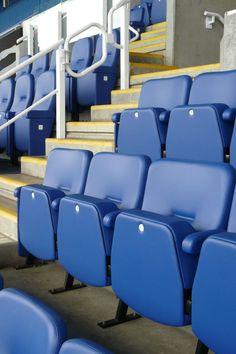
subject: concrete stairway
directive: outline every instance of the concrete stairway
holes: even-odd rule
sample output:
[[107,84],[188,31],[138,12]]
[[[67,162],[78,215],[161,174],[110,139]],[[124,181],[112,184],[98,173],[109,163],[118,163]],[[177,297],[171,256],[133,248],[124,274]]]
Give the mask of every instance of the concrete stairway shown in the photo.
[[[56,147],[87,149],[96,153],[100,151],[114,151],[114,128],[111,118],[113,113],[120,112],[128,108],[137,108],[141,89],[141,86],[145,81],[156,78],[161,78],[187,74],[193,77],[205,71],[215,71],[220,69],[219,64],[207,65],[180,69],[165,65],[165,59],[166,23],[162,23],[147,28],[146,32],[142,34],[140,40],[130,45],[130,89],[126,90],[121,90],[117,89],[112,92],[110,105],[91,106],[90,122],[68,122],[66,128],[67,132],[66,139],[59,140],[54,138],[47,139],[46,144],[46,154]],[[4,235],[16,241],[17,230],[16,202],[13,193],[15,188],[23,185],[35,183],[41,183],[45,173],[46,163],[46,157],[29,157],[25,156],[21,158],[21,173],[7,174],[0,174],[0,234]]]

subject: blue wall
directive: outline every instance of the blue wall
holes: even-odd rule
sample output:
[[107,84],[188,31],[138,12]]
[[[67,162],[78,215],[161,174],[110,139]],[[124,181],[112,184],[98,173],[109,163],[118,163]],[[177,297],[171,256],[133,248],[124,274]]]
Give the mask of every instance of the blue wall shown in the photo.
[[2,5],[2,0],[0,7],[0,33],[4,32],[18,24],[24,20],[30,17],[48,9],[66,0],[9,0],[10,5],[8,8],[4,9]]

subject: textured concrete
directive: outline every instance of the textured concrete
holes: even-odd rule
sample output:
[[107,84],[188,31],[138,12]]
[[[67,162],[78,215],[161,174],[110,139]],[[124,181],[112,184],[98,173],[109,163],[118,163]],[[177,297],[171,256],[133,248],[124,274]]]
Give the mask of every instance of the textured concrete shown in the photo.
[[44,178],[46,167],[46,159],[41,157],[40,158],[36,157],[22,157],[21,160],[21,173],[27,175],[34,177],[41,178],[41,179]]
[[2,234],[14,240],[18,239],[17,238],[17,226],[16,207],[16,202],[13,201],[7,198],[1,197],[0,198],[0,234]]
[[112,116],[114,113],[118,113],[123,111],[124,109],[135,108],[137,107],[137,103],[125,104],[121,103],[123,104],[117,105],[107,105],[95,106],[91,107],[91,120],[94,121],[110,121],[112,120]]
[[33,177],[18,173],[18,174],[11,173],[13,174],[8,174],[0,175],[0,196],[6,197],[10,199],[15,200],[14,193],[15,188],[28,184],[36,184],[41,183],[42,180],[37,178],[33,178]]
[[66,321],[69,331],[69,337],[84,337],[95,341],[105,346],[117,354],[190,354],[194,352],[196,341],[191,332],[190,328],[170,328],[165,326],[159,325],[144,318],[105,330],[103,330],[95,324],[101,320],[113,318],[116,308],[117,300],[113,293],[109,290],[89,287],[82,289],[54,296],[48,293],[48,289],[62,285],[64,274],[62,269],[57,264],[49,264],[49,265],[26,270],[17,271],[11,268],[5,268],[1,272],[5,280],[6,287],[16,287],[42,299],[60,313]]
[[[235,8],[235,0],[168,0],[167,20],[170,24],[174,23],[171,21],[173,10],[175,13],[175,19],[174,26],[172,29],[173,38],[171,38],[170,29],[167,30],[167,34],[168,38],[167,43],[167,53],[169,53],[169,47],[168,40],[171,40],[174,47],[172,62],[168,61],[168,64],[172,64],[180,67],[205,64],[218,62],[220,58],[220,44],[223,34],[223,26],[217,20],[212,30],[205,30],[205,18],[203,14],[205,10],[220,13],[222,16],[227,11]],[[169,59],[169,54],[167,54],[167,58]]]
[[236,68],[236,11],[229,13],[227,13],[225,17],[224,36],[221,43],[221,65],[223,70],[227,70],[234,69]]
[[159,53],[163,52],[164,49],[165,51],[166,45],[165,41],[162,41],[162,42],[150,45],[144,46],[142,46],[138,48],[130,48],[130,52],[135,53],[153,53],[151,52]]
[[157,36],[160,35],[166,35],[166,27],[164,27],[159,29],[158,29],[142,33],[141,36],[141,40],[144,39],[152,38]]
[[156,55],[145,53],[130,53],[130,60],[131,62],[142,63],[151,63],[160,64],[164,64],[164,58],[163,56],[159,54],[160,55]]
[[166,36],[162,34],[158,34],[154,37],[146,39],[138,40],[129,44],[130,51],[131,50],[133,50],[135,48],[142,48],[146,46],[150,46],[156,44],[165,43],[166,40]]
[[131,103],[135,102],[137,103],[139,99],[141,90],[141,87],[134,88],[129,90],[121,90],[113,91],[112,94],[112,103],[114,104]]

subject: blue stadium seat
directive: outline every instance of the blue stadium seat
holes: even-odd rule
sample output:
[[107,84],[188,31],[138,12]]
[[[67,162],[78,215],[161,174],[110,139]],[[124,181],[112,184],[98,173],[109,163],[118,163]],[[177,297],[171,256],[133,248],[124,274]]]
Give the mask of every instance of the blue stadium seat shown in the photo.
[[99,345],[92,342],[93,341],[82,339],[72,339],[67,341],[63,344],[59,354],[112,354],[112,352],[111,352]]
[[196,270],[201,246],[206,237],[226,229],[231,205],[235,182],[235,171],[230,165],[222,164],[190,163],[192,162],[163,159],[152,164],[149,171],[142,209],[124,212],[117,217],[115,226],[111,258],[112,280],[112,287],[117,296],[125,303],[140,314],[154,321],[168,325],[181,326],[189,324],[191,320],[186,308],[186,303],[191,297],[191,290]]
[[235,192],[228,225],[228,232],[216,234],[208,238],[204,243],[202,248],[193,288],[192,297],[192,328],[197,337],[208,347],[213,351],[217,353],[222,353],[232,354],[236,353],[235,323],[236,317],[235,299],[236,297],[235,271],[236,267],[236,225],[235,221],[236,203],[236,192]]
[[[26,74],[19,77],[16,82],[13,102],[10,111],[1,112],[0,124],[4,123],[8,120],[12,118],[18,113],[19,113],[31,105],[33,99],[34,89],[34,77],[30,74]],[[6,151],[9,156],[13,156],[14,146],[14,129],[12,125],[0,133],[0,148]],[[9,83],[9,89],[11,90],[13,85],[12,83]]]
[[170,112],[174,107],[187,104],[189,96],[192,80],[189,76],[179,76],[174,78],[150,80],[143,84],[138,109],[129,109],[117,114],[113,114],[113,122],[116,123],[116,149],[118,153],[135,154],[141,154],[149,156],[154,161],[162,157],[162,153],[164,148]]
[[29,253],[34,256],[44,260],[55,260],[57,257],[56,240],[58,213],[59,206],[61,199],[66,195],[84,192],[85,184],[92,153],[86,150],[55,149],[49,154],[45,176],[43,185],[29,185],[15,190],[15,195],[18,199],[18,230],[19,254],[26,257]]
[[166,145],[166,156],[170,158],[177,158],[201,161],[224,162],[225,156],[229,149],[234,124],[236,113],[236,97],[234,94],[234,88],[236,85],[236,71],[228,71],[224,72],[204,73],[195,78],[191,89],[188,106],[174,109],[171,114],[169,122]]
[[150,13],[148,4],[144,3],[141,5],[136,6],[130,10],[130,25],[134,28],[140,33],[143,33],[146,27],[150,25]]
[[[28,65],[16,73],[15,80],[16,80],[21,76],[25,74],[30,74],[32,69],[32,64],[30,64]],[[20,58],[20,63],[22,63],[31,57],[30,55],[26,55]]]
[[56,70],[56,50],[53,50],[51,53],[50,61],[49,70]]
[[155,24],[159,23],[164,22],[166,21],[167,11],[167,0],[154,0],[152,1],[151,18],[151,24]]
[[[26,153],[31,156],[40,156],[45,155],[45,139],[50,137],[55,119],[56,101],[55,94],[54,96],[45,101],[31,111],[25,116],[16,121],[14,129],[14,139],[15,147],[18,153],[19,154]],[[36,83],[35,94],[33,103],[44,97],[56,88],[55,71],[46,71],[40,75]]]
[[0,289],[1,291],[4,287],[4,280],[2,276],[0,274]]
[[[81,72],[91,65],[93,58],[93,42],[92,38],[83,38],[74,43],[72,50],[71,57],[71,61],[70,65],[72,70],[76,72]],[[76,112],[76,85],[77,81],[75,78],[71,77],[67,73],[66,78],[66,104],[68,112]]]
[[[0,86],[0,126],[6,122],[6,115],[9,111],[12,105],[14,96],[15,84],[15,80],[11,78],[3,81]],[[7,129],[4,129],[6,130],[0,132],[0,151],[6,149],[7,145]]]
[[23,354],[58,354],[62,344],[66,338],[66,328],[63,320],[51,309],[42,302],[19,290],[13,289],[7,289],[0,291],[0,311],[1,315],[0,324],[0,353]]
[[110,284],[110,277],[108,268],[110,264],[110,258],[114,226],[117,215],[124,209],[138,208],[141,206],[148,167],[150,162],[148,158],[137,156],[122,155],[113,153],[99,153],[93,157],[90,167],[84,194],[84,196],[78,195],[63,198],[61,202],[60,207],[58,226],[58,258],[60,263],[65,269],[70,274],[84,283],[96,286],[106,286]]
[[[108,54],[107,59],[103,65],[96,69],[92,72],[81,78],[77,79],[77,103],[81,106],[88,106],[100,104],[107,104],[111,102],[111,92],[114,88],[116,83],[117,73],[117,68],[119,57],[119,50],[112,45],[108,45]],[[96,43],[96,49],[93,61],[92,65],[93,64],[101,59],[102,55],[102,36],[99,37]],[[119,43],[119,30],[113,30],[114,38],[117,43]]]
[[36,81],[42,73],[43,73],[49,69],[49,54],[45,54],[47,55],[41,57],[35,61],[32,65],[31,75],[32,74],[34,76],[35,80]]

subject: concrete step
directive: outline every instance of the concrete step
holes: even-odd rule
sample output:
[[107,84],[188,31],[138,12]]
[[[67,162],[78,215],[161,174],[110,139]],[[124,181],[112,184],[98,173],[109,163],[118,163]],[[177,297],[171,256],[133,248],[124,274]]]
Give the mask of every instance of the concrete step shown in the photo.
[[166,43],[166,35],[158,35],[158,36],[141,40],[138,40],[133,42],[129,44],[129,47],[130,51],[133,51],[133,49],[137,49],[158,44]]
[[122,112],[124,109],[135,108],[137,107],[137,103],[129,103],[125,104],[120,104],[102,105],[92,106],[91,109],[91,120],[94,121],[111,121],[113,113],[114,114],[115,113]]
[[46,140],[46,153],[48,156],[48,153],[52,150],[56,148],[80,149],[82,149],[91,150],[94,154],[100,152],[106,151],[110,152],[114,151],[114,142],[112,141],[103,140],[97,139],[98,140],[80,139],[61,139],[51,138]]
[[164,25],[164,27],[154,30],[145,32],[141,34],[141,40],[147,39],[151,38],[156,37],[159,35],[166,35],[166,28]]
[[7,174],[3,175],[0,175],[0,196],[2,196],[12,200],[15,200],[14,193],[13,195],[15,188],[23,186],[29,184],[38,184],[42,183],[42,180],[28,175],[20,174]]
[[22,157],[21,158],[21,173],[32,177],[40,178],[40,179],[44,178],[46,168],[47,160],[45,157],[36,157],[24,156]]
[[112,96],[112,104],[116,104],[129,103],[133,104],[135,101],[135,103],[139,101],[139,98],[141,90],[141,86],[135,86],[135,87],[125,90],[116,90],[112,91],[111,98]]
[[17,221],[16,206],[16,202],[4,197],[0,197],[0,234],[6,236],[11,239],[16,240],[17,240]]
[[131,75],[136,75],[148,73],[153,72],[162,71],[173,70],[178,68],[174,66],[163,65],[161,64],[157,64],[141,63],[131,62],[130,65],[130,71]]
[[130,48],[130,53],[152,53],[152,52],[156,54],[157,53],[164,54],[164,52],[166,48],[166,42],[164,41],[162,42],[150,45],[138,47],[139,48]]
[[91,140],[95,140],[99,139],[104,140],[108,140],[113,141],[114,137],[114,125],[113,123],[108,121],[109,122],[73,122],[67,123],[67,138],[87,139]]
[[165,22],[167,21],[156,24],[151,25],[147,27],[146,26],[145,32],[148,32],[156,30],[163,28],[165,28],[166,30],[167,26],[167,22]]
[[220,69],[220,64],[218,63],[216,64],[211,64],[199,66],[184,68],[178,69],[159,72],[150,73],[137,75],[132,75],[130,78],[130,85],[133,86],[140,85],[149,80],[159,78],[164,78],[176,76],[185,74],[194,77],[200,74],[201,73],[206,72],[219,71]]
[[164,64],[164,56],[161,54],[142,53],[134,53],[130,52],[130,61],[132,62],[141,63],[158,64]]

